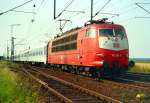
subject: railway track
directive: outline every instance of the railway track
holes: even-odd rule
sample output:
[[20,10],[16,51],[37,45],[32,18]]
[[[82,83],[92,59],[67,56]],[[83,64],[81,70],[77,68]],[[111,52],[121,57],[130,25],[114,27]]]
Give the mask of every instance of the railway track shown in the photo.
[[[117,79],[119,78],[112,80],[103,80],[103,82],[108,83],[110,85],[115,86],[113,85],[117,86],[122,89],[123,88],[133,89],[138,91],[142,90],[146,91],[150,91],[150,83],[135,81],[136,80],[131,80],[123,78],[121,78]],[[34,66],[34,68],[40,69],[40,67],[38,67]],[[125,74],[127,75],[129,73],[131,75],[133,75],[129,72]],[[148,77],[150,75],[147,75],[144,77]]]
[[150,82],[150,74],[138,73],[131,72],[127,72],[125,73],[120,75],[122,79],[123,78],[137,81],[146,82]]
[[111,98],[98,93],[84,88],[66,81],[59,79],[53,76],[47,75],[46,73],[39,71],[38,71],[30,67],[30,69],[23,69],[28,75],[41,84],[46,88],[49,90],[47,91],[49,91],[63,102],[68,103],[122,103],[119,101]]
[[[150,85],[148,85],[146,86],[145,84],[137,83],[136,84],[132,82],[122,81],[117,81],[105,80],[101,80],[101,82],[96,81],[92,78],[86,77],[81,75],[77,75],[69,73],[64,72],[56,71],[51,70],[47,68],[36,67],[32,67],[39,71],[46,73],[44,74],[49,74],[54,76],[55,77],[60,78],[66,81],[68,81],[77,85],[80,85],[82,87],[88,88],[88,89],[104,95],[115,99],[117,100],[121,100],[123,103],[125,100],[125,103],[138,103],[139,100],[136,99],[136,95],[142,93],[147,94],[145,95],[149,98],[150,94]],[[148,98],[148,103],[150,102],[150,101]],[[70,79],[70,78],[74,78],[75,79]],[[126,95],[128,96],[123,96]],[[61,74],[63,73],[63,75]]]
[[140,84],[141,82],[141,84],[150,85],[150,74],[139,73],[127,72],[125,73],[120,75],[119,79],[118,77],[119,80],[131,82]]
[[[41,101],[43,103],[62,103],[62,101],[60,100],[55,96],[51,93],[50,94],[47,90],[47,88],[46,88],[42,86],[40,86],[42,87],[38,89],[41,89],[41,93],[44,93],[42,95],[43,97]],[[24,69],[10,68],[10,71],[14,72],[21,76],[22,77],[30,79],[35,79],[33,80],[37,79],[35,80],[39,82],[38,83],[42,84],[44,83],[33,76],[25,70]]]
[[148,89],[149,92],[150,90],[150,74],[139,73],[127,72],[128,73],[121,74],[119,78],[116,79],[116,81],[120,81],[129,83],[133,85],[140,86]]

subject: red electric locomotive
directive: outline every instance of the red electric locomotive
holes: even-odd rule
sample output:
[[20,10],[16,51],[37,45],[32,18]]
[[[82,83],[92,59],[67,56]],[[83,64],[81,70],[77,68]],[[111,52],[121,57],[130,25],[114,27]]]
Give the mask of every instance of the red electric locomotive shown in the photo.
[[76,28],[66,32],[57,37],[53,40],[48,43],[48,57],[47,62],[53,66],[57,66],[61,68],[63,70],[67,70],[72,72],[81,73],[86,73],[91,74],[99,72],[102,74],[116,74],[120,72],[122,70],[126,69],[128,65],[129,55],[129,51],[127,35],[123,26],[115,24],[112,22],[106,22],[106,19],[103,19],[95,21],[91,21],[80,28]]

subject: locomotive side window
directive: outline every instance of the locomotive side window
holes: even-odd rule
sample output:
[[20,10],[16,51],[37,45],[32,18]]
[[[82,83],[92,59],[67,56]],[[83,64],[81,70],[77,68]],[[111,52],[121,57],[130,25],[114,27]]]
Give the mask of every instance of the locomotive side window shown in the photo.
[[52,44],[52,52],[64,51],[77,49],[77,33],[70,35],[66,37],[60,39],[56,41],[53,41]]
[[95,38],[96,32],[97,31],[93,28],[89,28],[88,30],[87,28],[86,35],[88,37]]

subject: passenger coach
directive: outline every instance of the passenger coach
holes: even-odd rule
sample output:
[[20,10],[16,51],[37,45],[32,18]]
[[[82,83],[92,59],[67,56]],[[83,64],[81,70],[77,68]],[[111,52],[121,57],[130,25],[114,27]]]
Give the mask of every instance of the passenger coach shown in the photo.
[[28,63],[33,64],[46,64],[47,56],[47,46],[43,46],[38,48],[26,50],[24,52],[20,52],[20,53],[14,56],[14,61],[19,61]]

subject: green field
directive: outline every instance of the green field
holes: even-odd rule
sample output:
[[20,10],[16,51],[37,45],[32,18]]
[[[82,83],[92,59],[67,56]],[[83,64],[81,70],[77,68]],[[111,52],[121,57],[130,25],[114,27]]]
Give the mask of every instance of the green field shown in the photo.
[[135,63],[135,66],[131,68],[130,69],[131,72],[146,73],[150,73],[150,63],[148,62],[146,63],[142,62],[144,63],[140,62],[142,63],[137,62],[139,63]]
[[9,69],[9,67],[19,67],[18,65],[13,63],[4,61],[0,61],[0,103],[41,103],[40,98],[39,92],[40,92],[39,88],[40,86],[34,84],[36,83],[30,82],[32,81],[26,78],[22,77],[21,77],[15,73],[11,72]]

